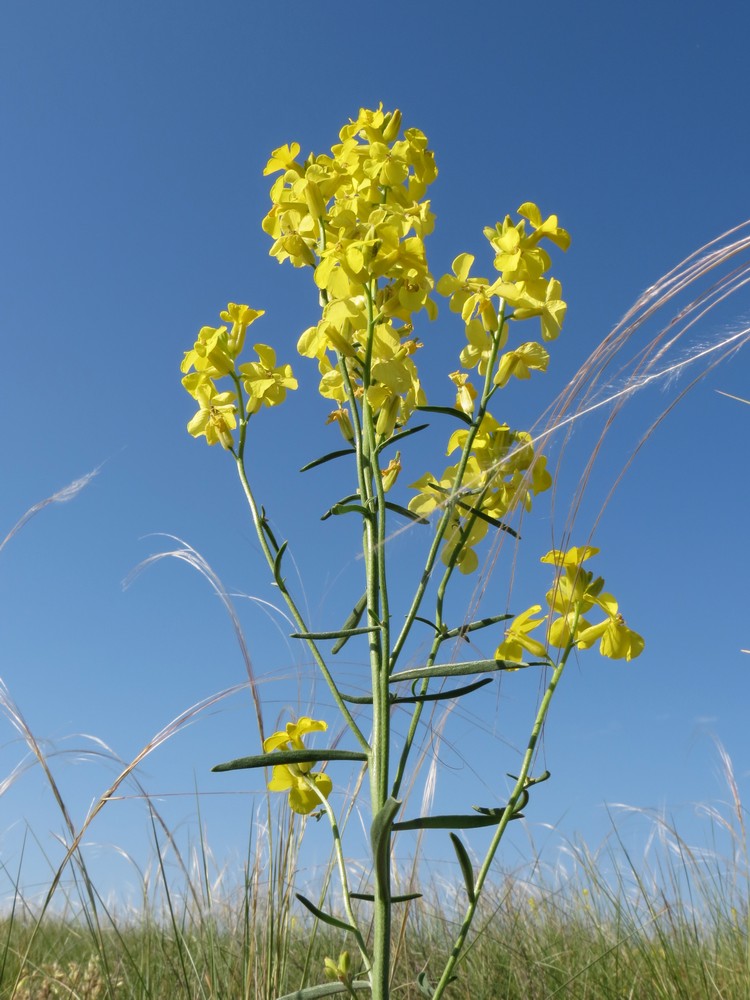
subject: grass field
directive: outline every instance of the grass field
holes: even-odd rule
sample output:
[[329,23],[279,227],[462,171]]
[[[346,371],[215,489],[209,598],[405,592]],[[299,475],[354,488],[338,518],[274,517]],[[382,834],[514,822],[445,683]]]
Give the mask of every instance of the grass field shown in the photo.
[[[540,855],[521,872],[498,874],[485,897],[473,939],[448,994],[458,1000],[542,1000],[553,997],[610,1000],[665,998],[744,1000],[750,995],[750,955],[748,951],[748,870],[743,812],[728,758],[723,759],[731,798],[725,810],[705,809],[706,840],[713,848],[691,849],[675,828],[659,817],[648,817],[651,833],[649,848],[640,859],[633,858],[614,831],[606,844],[595,851],[581,843],[566,845],[553,864]],[[137,1000],[274,998],[323,981],[323,960],[347,947],[343,934],[307,919],[293,895],[301,829],[287,824],[276,828],[276,842],[269,843],[260,827],[241,879],[230,885],[224,875],[211,880],[208,845],[187,858],[177,856],[175,843],[163,845],[142,885],[143,906],[126,912],[105,903],[89,880],[83,853],[75,857],[76,879],[59,883],[57,906],[40,919],[18,890],[11,897],[0,926],[0,997],[4,998],[123,998]],[[462,887],[433,879],[422,898],[399,913],[393,942],[397,960],[394,996],[417,1000],[420,994],[415,977],[447,954],[462,912]],[[167,865],[182,872],[180,879],[166,877]]]

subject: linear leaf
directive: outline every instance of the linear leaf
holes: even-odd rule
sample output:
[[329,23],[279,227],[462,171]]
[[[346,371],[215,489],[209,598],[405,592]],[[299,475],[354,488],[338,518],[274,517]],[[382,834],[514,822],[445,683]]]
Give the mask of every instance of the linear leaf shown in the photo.
[[275,556],[273,570],[273,575],[278,587],[283,588],[283,579],[281,576],[281,561],[288,545],[288,541],[284,541],[279,548]]
[[429,424],[421,424],[395,434],[379,445],[376,451],[378,454],[389,446],[413,434],[415,434],[429,427]]
[[250,769],[291,763],[295,764],[345,760],[352,761],[366,761],[368,756],[363,753],[354,751],[325,749],[321,750],[306,749],[285,751],[277,750],[270,753],[250,756],[239,758],[214,766],[211,772],[221,772],[242,769]]
[[350,932],[356,932],[356,928],[351,925],[347,922],[331,915],[320,909],[308,899],[300,893],[295,893],[296,897],[316,918],[329,925]]
[[503,522],[479,509],[459,500],[456,503],[458,507],[467,512],[472,514],[493,526],[510,534],[515,538],[519,538],[518,532]]
[[[397,903],[411,901],[422,897],[422,893],[417,892],[409,894],[390,897],[390,902]],[[350,897],[369,902],[374,902],[374,894],[350,892]]]
[[451,664],[431,666],[424,666],[410,669],[391,675],[389,683],[396,683],[400,681],[412,680],[427,677],[440,677],[457,676],[503,670],[514,670],[536,665],[531,663],[519,663],[497,659],[487,659],[483,660],[470,661]]
[[462,687],[440,692],[424,694],[413,694],[412,696],[396,697],[392,697],[391,704],[410,704],[433,701],[446,700],[453,699],[472,692],[488,684],[492,683],[493,678],[484,678],[476,682]]
[[472,418],[460,410],[454,407],[427,405],[421,405],[414,408],[421,412],[431,412],[455,417],[461,420],[469,426],[473,423]]
[[386,500],[385,504],[386,508],[395,512],[417,523],[424,524],[430,524],[429,520],[401,505]]
[[312,461],[301,468],[300,472],[307,471],[337,458],[356,453],[355,448],[346,448],[348,449],[337,450]]
[[450,836],[461,870],[470,903],[474,903],[476,898],[473,867],[467,851],[461,840],[455,833],[451,832]]
[[305,988],[283,996],[276,999],[279,1000],[317,1000],[320,998],[347,993],[352,989],[356,991],[370,991],[371,987],[369,983],[364,981],[353,981],[347,986],[341,983],[333,983]]
[[365,592],[355,605],[352,611],[342,627],[342,638],[337,641],[331,650],[332,654],[338,653],[348,640],[348,636],[343,635],[347,630],[358,626],[367,603],[367,594]]
[[381,889],[381,895],[385,896],[389,892],[388,865],[388,856],[390,848],[390,836],[393,825],[393,820],[402,803],[391,796],[375,816],[371,825],[370,834],[373,856],[375,877]]
[[479,629],[487,627],[500,622],[514,617],[511,613],[489,617],[464,625],[448,630],[445,634],[445,638],[451,638],[464,635]]
[[320,640],[345,638],[346,640],[351,636],[375,632],[380,630],[381,626],[364,626],[354,628],[338,630],[326,632],[307,632],[291,633],[289,638]]
[[364,515],[370,514],[362,504],[341,502],[334,505],[321,516],[320,520],[324,521],[332,516],[336,516],[348,513],[358,513]]
[[[443,829],[474,829],[498,825],[503,817],[505,808],[491,811],[483,811],[474,815],[448,815],[428,817],[420,817],[410,820],[393,823],[393,831],[402,831],[426,829],[430,830]],[[522,818],[522,813],[514,812],[511,818],[515,819]]]

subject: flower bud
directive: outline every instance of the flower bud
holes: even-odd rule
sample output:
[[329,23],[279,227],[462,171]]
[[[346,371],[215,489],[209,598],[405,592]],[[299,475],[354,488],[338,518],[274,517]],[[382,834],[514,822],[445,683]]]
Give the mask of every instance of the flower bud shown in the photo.
[[384,492],[388,492],[395,483],[402,468],[400,460],[400,452],[397,452],[395,457],[392,459],[387,467],[381,470],[382,479]]
[[388,143],[394,141],[397,137],[401,127],[402,117],[401,111],[397,109],[386,116],[382,132],[384,141]]
[[354,439],[354,434],[349,415],[347,411],[343,408],[339,408],[331,413],[325,423],[331,423],[336,422],[342,435],[347,443],[353,443]]
[[314,181],[307,179],[304,184],[304,195],[307,206],[310,213],[316,220],[326,216],[326,205],[318,185]]

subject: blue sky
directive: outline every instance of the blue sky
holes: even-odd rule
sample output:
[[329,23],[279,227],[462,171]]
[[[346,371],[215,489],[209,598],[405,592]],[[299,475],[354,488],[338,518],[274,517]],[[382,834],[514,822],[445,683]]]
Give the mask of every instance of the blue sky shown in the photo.
[[[3,215],[0,319],[6,358],[6,431],[0,440],[0,536],[33,504],[95,468],[100,473],[73,502],[44,509],[2,552],[0,568],[0,674],[50,758],[77,823],[114,774],[116,766],[80,756],[89,733],[128,761],[169,721],[195,702],[244,680],[244,668],[226,616],[203,579],[181,562],[160,562],[123,590],[122,582],[142,560],[185,539],[206,558],[231,592],[274,599],[228,457],[185,434],[192,405],[179,384],[178,364],[199,326],[215,323],[228,300],[267,310],[257,334],[291,361],[298,333],[315,321],[316,299],[309,276],[277,265],[259,225],[269,203],[263,168],[271,148],[296,139],[304,150],[325,151],[360,106],[396,107],[429,137],[441,173],[431,193],[438,226],[427,247],[437,277],[460,251],[487,255],[481,231],[529,199],[558,214],[574,243],[555,263],[570,309],[547,376],[508,391],[505,417],[520,426],[535,420],[643,289],[708,240],[747,219],[750,143],[744,123],[750,80],[746,51],[750,14],[745,3],[536,3],[531,24],[520,6],[470,3],[442,9],[433,4],[325,5],[224,2],[101,3],[9,2],[0,11],[0,63]],[[689,804],[725,798],[712,739],[725,743],[746,791],[750,764],[746,727],[750,634],[747,606],[747,438],[750,409],[715,392],[750,397],[747,348],[696,386],[642,450],[599,524],[600,567],[631,623],[647,637],[647,653],[629,666],[584,655],[567,676],[546,732],[546,761],[553,773],[526,815],[597,843],[610,829],[605,802],[668,809],[699,837]],[[298,467],[336,444],[308,368],[306,389],[279,412],[268,412],[250,459],[259,495],[295,555],[315,621],[333,626],[346,611],[359,570],[354,530],[316,519],[345,489],[344,471],[297,474]],[[140,780],[186,837],[197,831],[195,788],[216,854],[243,850],[258,778],[209,774],[213,763],[259,749],[249,699],[243,694],[225,701],[147,759]],[[470,801],[498,802],[518,754],[504,742],[532,709],[537,688],[513,674],[481,706],[465,703],[448,724],[438,797],[471,787]],[[256,603],[239,596],[237,605],[262,687],[268,728],[287,708],[335,718],[309,667]],[[635,394],[606,444],[578,523],[586,530],[641,433],[687,383],[691,373]],[[38,770],[24,773],[1,798],[0,840],[5,861],[14,870],[26,824],[50,852],[60,818]],[[424,373],[430,402],[446,402],[464,333],[444,305],[437,323],[420,334],[435,352]],[[109,805],[89,831],[92,843],[148,853],[147,813],[138,799]],[[549,548],[552,515],[541,498],[512,611],[542,597],[546,581],[535,558]],[[711,344],[749,322],[746,293],[704,319],[680,350]],[[0,781],[24,756],[10,725],[0,721]],[[395,540],[392,557],[416,573],[422,541],[414,531]],[[508,565],[498,565],[484,607],[507,606]],[[570,453],[583,460],[600,424],[580,423]],[[111,849],[92,846],[106,878],[118,879]],[[45,882],[44,862],[31,851],[26,879]],[[355,680],[362,666],[354,653],[341,670]],[[417,447],[406,457],[420,476],[424,459]],[[436,421],[435,456],[447,430]]]

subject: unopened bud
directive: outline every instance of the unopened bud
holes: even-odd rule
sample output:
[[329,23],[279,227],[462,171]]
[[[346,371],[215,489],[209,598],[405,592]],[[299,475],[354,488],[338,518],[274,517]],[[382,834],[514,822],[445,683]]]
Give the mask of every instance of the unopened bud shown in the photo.
[[385,142],[390,143],[396,139],[401,128],[402,116],[401,111],[397,109],[386,117],[383,129],[383,137]]
[[395,457],[392,459],[387,467],[381,470],[382,479],[384,492],[388,492],[395,483],[401,470],[402,466],[400,460],[400,452],[397,452]]
[[315,219],[319,219],[325,216],[326,212],[326,205],[318,185],[314,181],[306,180],[304,187],[304,196],[310,213]]
[[342,435],[347,443],[353,443],[354,439],[354,434],[349,415],[347,411],[343,408],[339,408],[331,413],[327,419],[326,423],[336,422]]

